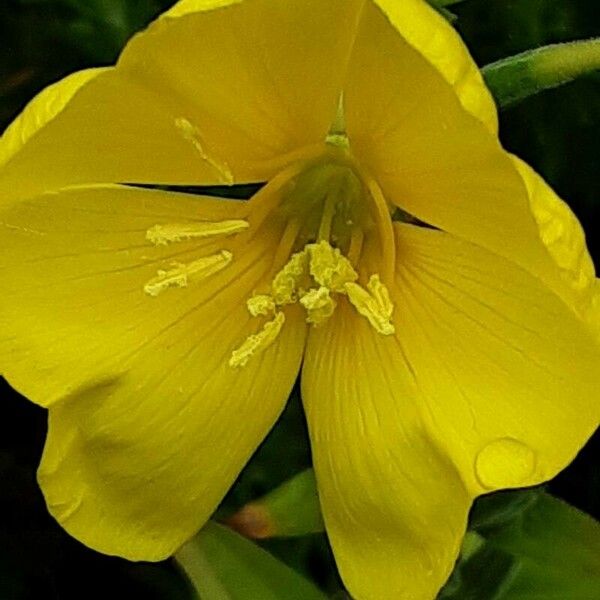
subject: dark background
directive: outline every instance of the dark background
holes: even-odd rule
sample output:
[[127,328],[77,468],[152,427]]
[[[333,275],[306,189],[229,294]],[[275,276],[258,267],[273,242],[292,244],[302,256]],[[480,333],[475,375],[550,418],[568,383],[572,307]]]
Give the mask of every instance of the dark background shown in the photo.
[[[45,411],[29,403],[0,380],[0,600],[59,600],[138,594],[143,598],[164,600],[188,598],[187,586],[170,564],[134,564],[97,554],[67,536],[48,516],[34,477],[45,435]],[[169,0],[0,0],[0,132],[38,90],[77,69],[112,63],[128,37],[170,4]],[[598,198],[598,159],[600,147],[600,75],[594,74],[556,90],[549,91],[501,113],[501,137],[506,148],[524,158],[546,178],[577,214],[585,228],[591,252],[598,266],[600,257],[596,244],[600,202]],[[596,0],[467,0],[451,8],[458,17],[456,24],[479,65],[544,44],[600,35],[600,13]],[[225,513],[261,494],[309,464],[306,434],[297,398],[293,399],[283,418],[242,475],[220,510]],[[575,462],[548,487],[553,493],[600,519],[600,435],[594,437]],[[314,535],[306,540],[269,542],[269,549],[332,593],[339,587],[324,537]]]

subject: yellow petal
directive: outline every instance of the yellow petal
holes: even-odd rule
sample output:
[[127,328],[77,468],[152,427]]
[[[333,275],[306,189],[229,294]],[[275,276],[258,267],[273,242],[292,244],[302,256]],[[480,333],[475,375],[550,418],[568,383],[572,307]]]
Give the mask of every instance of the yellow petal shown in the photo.
[[[17,204],[0,214],[3,293],[0,302],[0,371],[17,390],[39,403],[51,405],[50,428],[39,477],[51,513],[72,535],[99,551],[135,559],[159,560],[168,556],[204,523],[281,411],[298,370],[303,347],[305,324],[290,311],[280,337],[243,369],[234,370],[227,364],[234,348],[257,329],[257,321],[248,313],[245,301],[270,269],[278,237],[278,229],[253,231],[157,246],[147,239],[147,231],[158,224],[244,219],[252,204],[113,186],[64,191]],[[152,295],[143,290],[148,281],[173,264],[198,265],[202,258],[225,251],[233,257],[223,269],[189,267],[187,286]]]
[[[14,200],[70,185],[107,183],[222,184],[268,180],[303,147],[323,142],[336,112],[345,67],[356,27],[361,0],[333,0],[325,5],[317,0],[290,0],[283,11],[277,0],[261,0],[245,3],[207,3],[208,10],[176,9],[177,18],[162,17],[127,45],[116,68],[97,77],[81,89],[64,108],[1,167],[0,174],[0,197]],[[46,111],[42,103],[38,103],[35,110]]]
[[489,91],[485,85],[480,71],[460,37],[448,21],[444,18],[426,2],[422,0],[374,0],[403,38],[432,64],[453,87],[464,108],[480,120],[492,134],[497,133],[498,121],[495,103]]
[[600,340],[600,279],[597,278],[595,282],[595,286],[591,304],[586,319],[596,336],[596,338]]
[[343,299],[328,323],[310,333],[303,371],[302,388],[323,515],[340,574],[352,597],[358,600],[432,600],[451,572],[464,532],[471,499],[455,467],[433,442],[421,419],[418,392],[395,338],[379,334]]
[[362,0],[285,0],[254,0],[250,2],[213,1],[184,1],[131,41],[121,57],[118,68],[164,95],[182,98],[189,102],[189,112],[186,116],[194,125],[208,152],[229,164],[236,180],[262,181],[269,178],[286,155],[304,146],[323,143],[336,113],[346,65],[355,33]]
[[95,68],[77,72],[46,88],[35,97],[26,107],[18,118],[10,124],[0,139],[0,166],[6,163],[35,133],[58,115],[64,108],[79,89],[98,75],[106,71],[106,68]]
[[576,308],[578,312],[588,319],[592,318],[593,309],[592,304],[595,293],[596,282],[594,265],[586,246],[585,234],[578,220],[569,207],[531,167],[514,155],[512,159],[526,186],[533,215],[537,223],[542,240],[560,271],[562,277],[566,284],[575,291]]
[[241,203],[210,200],[191,196],[112,186],[49,193],[0,211],[0,273],[4,284],[0,304],[0,367],[12,384],[33,400],[45,405],[76,392],[78,388],[120,373],[121,361],[125,355],[165,329],[175,316],[173,310],[189,311],[198,301],[197,294],[205,293],[200,287],[174,297],[166,295],[151,300],[143,287],[157,275],[157,271],[169,269],[174,262],[189,262],[223,249],[223,238],[158,247],[146,239],[147,231],[155,225],[176,222],[193,223],[203,219],[216,220],[244,216],[247,206]]
[[583,321],[538,280],[506,260],[442,232],[406,225],[396,227],[398,248],[395,324],[399,341],[419,387],[423,414],[431,431],[459,469],[466,484],[475,494],[500,488],[533,485],[550,479],[570,462],[596,428],[600,418],[599,377],[600,346]]
[[176,184],[205,183],[231,183],[231,176],[226,165],[221,165],[209,155],[195,137],[193,127],[186,117],[190,112],[189,103],[163,91],[155,91],[129,76],[111,69],[99,75],[80,90],[55,118],[38,131],[0,169],[0,195],[5,203],[72,185],[107,183],[153,183]]
[[537,225],[531,212],[527,190],[516,168],[494,135],[490,134],[479,120],[464,110],[452,89],[435,68],[400,36],[380,10],[371,5],[366,5],[350,65],[349,76],[344,98],[348,133],[353,151],[380,184],[388,200],[423,221],[481,246],[512,260],[546,282],[570,303],[575,292],[564,282],[540,238]]

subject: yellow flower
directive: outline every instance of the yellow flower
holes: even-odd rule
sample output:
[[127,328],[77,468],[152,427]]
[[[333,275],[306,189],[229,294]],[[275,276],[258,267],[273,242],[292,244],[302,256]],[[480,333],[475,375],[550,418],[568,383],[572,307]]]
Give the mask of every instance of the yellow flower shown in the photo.
[[[540,484],[568,464],[599,423],[599,295],[593,267],[577,220],[537,174],[502,150],[497,138],[495,108],[477,69],[451,27],[421,0],[195,0],[183,1],[129,43],[115,67],[78,73],[42,92],[7,131],[0,144],[0,264],[2,273],[0,366],[14,388],[49,409],[49,433],[38,476],[51,512],[68,531],[93,548],[132,559],[165,559],[201,527],[279,415],[302,364],[302,390],[324,518],[341,575],[356,599],[431,599],[452,570],[473,498],[496,489]],[[139,184],[198,185],[269,181],[248,203],[150,189]]]

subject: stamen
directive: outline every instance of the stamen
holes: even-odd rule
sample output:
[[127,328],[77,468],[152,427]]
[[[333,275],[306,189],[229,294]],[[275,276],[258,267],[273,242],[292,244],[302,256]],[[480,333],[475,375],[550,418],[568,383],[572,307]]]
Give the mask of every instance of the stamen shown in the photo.
[[331,230],[333,219],[335,215],[337,202],[338,198],[337,197],[336,190],[329,190],[327,197],[326,197],[318,233],[318,240],[328,241],[331,236]]
[[215,158],[208,155],[203,147],[203,144],[199,130],[190,121],[185,118],[176,118],[175,125],[181,132],[186,140],[192,143],[200,155],[202,159],[218,173],[220,181],[227,185],[233,185],[234,179],[231,169],[225,162],[219,161]]
[[306,321],[317,326],[323,323],[331,317],[336,307],[336,303],[330,294],[330,290],[324,287],[310,290],[300,298],[300,302],[306,310],[308,315]]
[[287,223],[273,260],[273,274],[277,271],[287,262],[295,243],[301,227],[300,220],[294,219]]
[[391,320],[392,314],[394,308],[389,296],[389,292],[384,284],[380,280],[379,275],[372,275],[367,285],[368,291],[358,284],[350,282],[345,285],[346,291],[349,299],[352,304],[361,315],[367,318],[369,322],[379,334],[390,335],[396,332]]
[[268,348],[276,339],[280,333],[285,321],[285,317],[283,312],[278,312],[273,320],[266,323],[260,332],[249,336],[239,348],[233,351],[228,364],[232,367],[244,367],[252,357]]
[[233,256],[230,252],[223,250],[218,253],[197,260],[187,264],[179,263],[175,263],[172,269],[168,270],[159,270],[156,277],[152,278],[144,287],[145,293],[152,297],[156,297],[169,288],[180,288],[187,287],[191,280],[201,280],[222,270],[231,263]]
[[248,229],[249,223],[244,220],[226,220],[219,222],[203,222],[183,224],[176,224],[156,225],[149,229],[146,234],[146,239],[156,245],[167,245],[174,242],[179,242],[187,240],[230,235]]
[[350,246],[348,250],[348,259],[352,265],[357,265],[359,261],[363,246],[364,238],[364,234],[361,228],[355,228],[352,232],[350,240]]
[[285,320],[281,307],[298,302],[303,306],[307,314],[306,321],[315,326],[319,326],[328,320],[333,314],[337,305],[333,293],[345,295],[360,314],[365,317],[378,333],[389,336],[395,332],[391,319],[394,307],[391,301],[388,289],[381,281],[379,275],[371,275],[366,289],[357,283],[358,275],[347,258],[325,241],[309,244],[300,252],[293,254],[287,263],[276,275],[272,282],[270,294],[256,294],[247,301],[248,310],[252,316],[262,316],[275,315],[274,319],[265,324],[260,332],[251,336],[236,350],[232,353],[229,364],[234,367],[243,367],[256,353],[269,346],[278,335]]

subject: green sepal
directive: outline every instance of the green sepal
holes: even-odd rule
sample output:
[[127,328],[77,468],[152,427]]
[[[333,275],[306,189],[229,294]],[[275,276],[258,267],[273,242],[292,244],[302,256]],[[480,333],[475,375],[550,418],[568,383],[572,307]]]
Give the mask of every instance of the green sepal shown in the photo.
[[306,469],[259,499],[248,504],[226,521],[229,525],[247,537],[258,539],[273,537],[295,537],[324,531],[324,526],[321,514],[314,473],[312,469]]
[[227,528],[210,521],[193,539],[182,547],[174,556],[175,560],[187,577],[199,600],[326,600],[326,596],[313,584],[288,566],[278,560],[262,548]]
[[500,108],[510,107],[527,98],[548,89],[557,87],[600,68],[600,38],[567,43],[555,44],[524,52],[492,63],[482,68],[484,79]]

